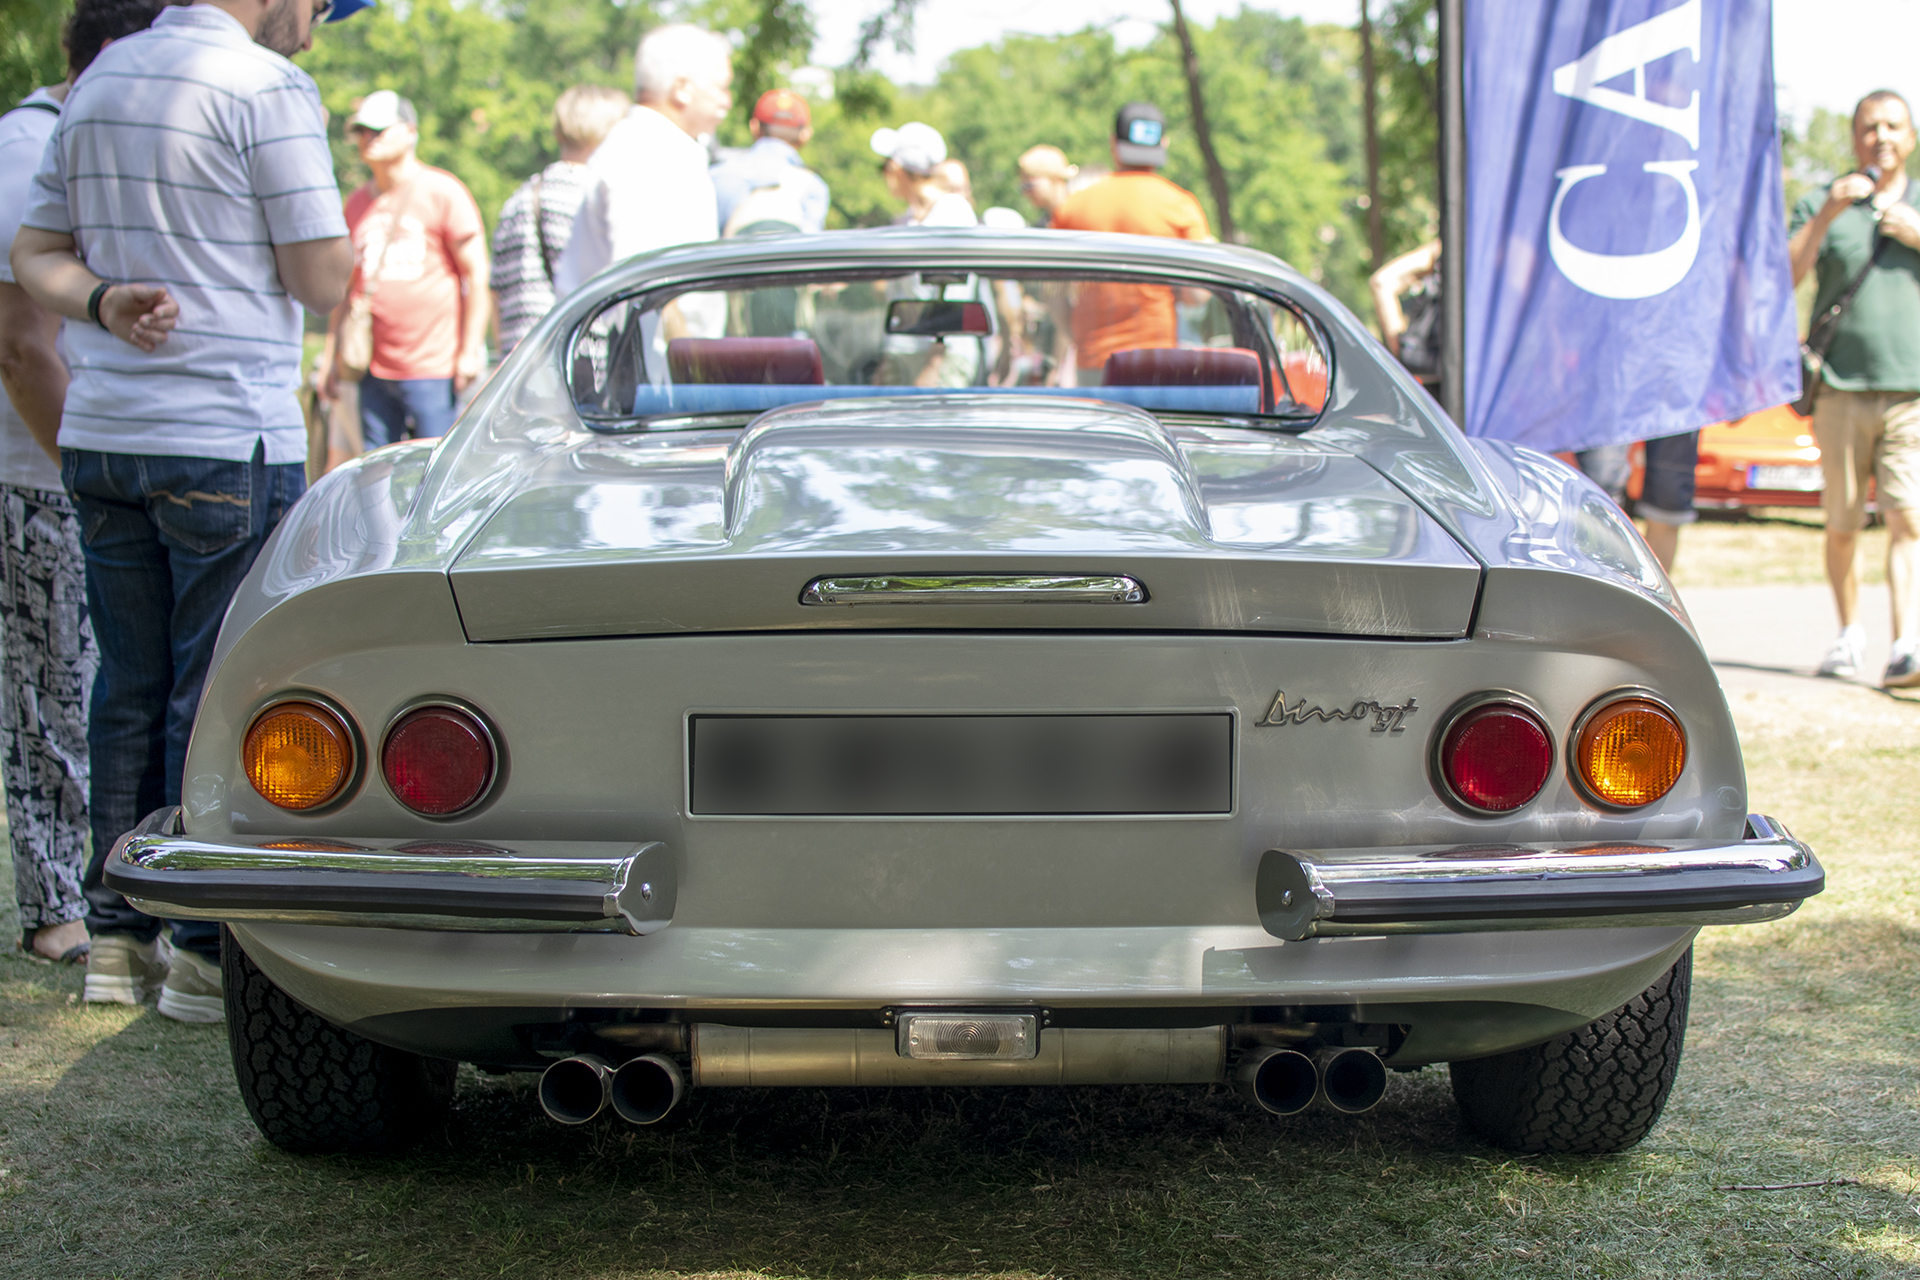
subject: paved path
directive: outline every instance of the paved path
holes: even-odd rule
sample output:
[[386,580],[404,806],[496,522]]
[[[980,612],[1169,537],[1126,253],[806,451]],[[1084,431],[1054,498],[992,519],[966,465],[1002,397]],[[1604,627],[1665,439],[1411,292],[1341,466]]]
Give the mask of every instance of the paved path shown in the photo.
[[[1755,688],[1782,692],[1832,684],[1814,677],[1812,672],[1837,634],[1837,621],[1829,589],[1824,585],[1778,585],[1742,587],[1698,587],[1682,592],[1682,599],[1727,690]],[[1867,633],[1866,663],[1854,683],[1874,687],[1887,661],[1890,633],[1888,598],[1884,586],[1861,587],[1861,622]]]

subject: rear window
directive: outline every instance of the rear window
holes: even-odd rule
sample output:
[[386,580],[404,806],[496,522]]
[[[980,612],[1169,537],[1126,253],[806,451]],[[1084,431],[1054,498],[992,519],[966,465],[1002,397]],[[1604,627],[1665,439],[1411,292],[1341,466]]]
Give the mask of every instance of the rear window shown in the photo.
[[929,270],[906,275],[757,277],[751,286],[659,292],[616,298],[578,329],[568,355],[572,392],[578,410],[591,427],[616,430],[723,416],[748,416],[788,404],[879,395],[1007,394],[1091,397],[1160,413],[1265,419],[1296,430],[1318,417],[1326,398],[1328,368],[1315,330],[1300,313],[1267,297],[1226,287],[1137,277],[996,275],[960,270]]

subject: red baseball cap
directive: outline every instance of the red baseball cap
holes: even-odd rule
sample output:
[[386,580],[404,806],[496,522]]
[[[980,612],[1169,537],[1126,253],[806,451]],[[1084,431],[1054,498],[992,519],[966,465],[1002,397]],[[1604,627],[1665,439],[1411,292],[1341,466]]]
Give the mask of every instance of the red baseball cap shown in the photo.
[[755,105],[751,118],[764,124],[794,128],[805,128],[810,126],[810,111],[805,99],[791,89],[777,88],[763,93]]

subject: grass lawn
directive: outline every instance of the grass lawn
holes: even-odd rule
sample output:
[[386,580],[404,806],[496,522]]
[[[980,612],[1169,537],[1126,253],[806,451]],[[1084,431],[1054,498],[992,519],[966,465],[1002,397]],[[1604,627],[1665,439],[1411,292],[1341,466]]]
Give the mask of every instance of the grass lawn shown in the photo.
[[[1745,517],[1716,512],[1703,513],[1700,521],[1682,531],[1674,582],[1681,587],[1790,584],[1825,584],[1822,517],[1818,509],[1769,508]],[[1856,553],[1860,582],[1870,585],[1883,585],[1888,533],[1883,525],[1867,529],[1860,535]]]
[[[1681,587],[1789,584],[1824,584],[1822,521],[1819,509],[1771,508],[1743,517],[1716,512],[1703,513],[1699,522],[1683,530],[1674,581]],[[1883,585],[1887,542],[1886,528],[1882,525],[1862,531],[1856,553],[1860,582],[1870,585]]]
[[[0,959],[0,1275],[46,1280],[102,1276],[978,1276],[1645,1277],[1912,1277],[1920,1272],[1920,707],[1852,685],[1809,681],[1803,694],[1740,693],[1735,699],[1755,801],[1813,843],[1830,871],[1830,891],[1784,922],[1703,934],[1687,1054],[1666,1118],[1637,1150],[1609,1158],[1515,1158],[1461,1133],[1443,1068],[1394,1077],[1384,1104],[1361,1119],[1263,1117],[1222,1087],[977,1091],[703,1091],[671,1132],[636,1132],[612,1120],[566,1131],[540,1116],[529,1079],[463,1076],[453,1125],[420,1152],[400,1159],[288,1157],[258,1139],[234,1092],[222,1029],[176,1025],[147,1010],[80,1006],[77,973]],[[1819,579],[1815,528],[1711,524],[1687,532],[1682,561],[1720,575],[1743,562],[1786,575],[1802,557]],[[1758,1192],[1720,1187],[1829,1180],[1839,1184]]]

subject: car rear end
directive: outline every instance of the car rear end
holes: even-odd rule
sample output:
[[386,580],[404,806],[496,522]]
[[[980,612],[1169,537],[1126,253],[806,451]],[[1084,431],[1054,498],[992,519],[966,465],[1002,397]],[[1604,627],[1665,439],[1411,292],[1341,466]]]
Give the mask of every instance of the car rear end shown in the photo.
[[[182,809],[157,814],[110,859],[109,882],[157,914],[230,921],[234,978],[305,1029],[404,1055],[546,1072],[549,1114],[576,1123],[609,1106],[642,1124],[666,1114],[687,1085],[1237,1082],[1271,1111],[1371,1106],[1390,1067],[1489,1060],[1586,1032],[1681,976],[1698,926],[1777,918],[1821,886],[1810,852],[1748,810],[1737,740],[1712,671],[1657,565],[1605,497],[1550,459],[1461,443],[1339,315],[1303,316],[1275,295],[1235,319],[1224,350],[1152,356],[1094,398],[989,388],[824,394],[787,340],[679,349],[688,384],[613,378],[651,339],[631,322],[594,349],[561,316],[439,451],[373,456],[321,483],[264,556],[230,617],[191,748]],[[1281,314],[1333,357],[1288,365]],[[971,333],[971,271],[917,275],[969,293],[952,332]],[[744,378],[742,360],[798,369]],[[573,388],[552,371],[571,352]]]

